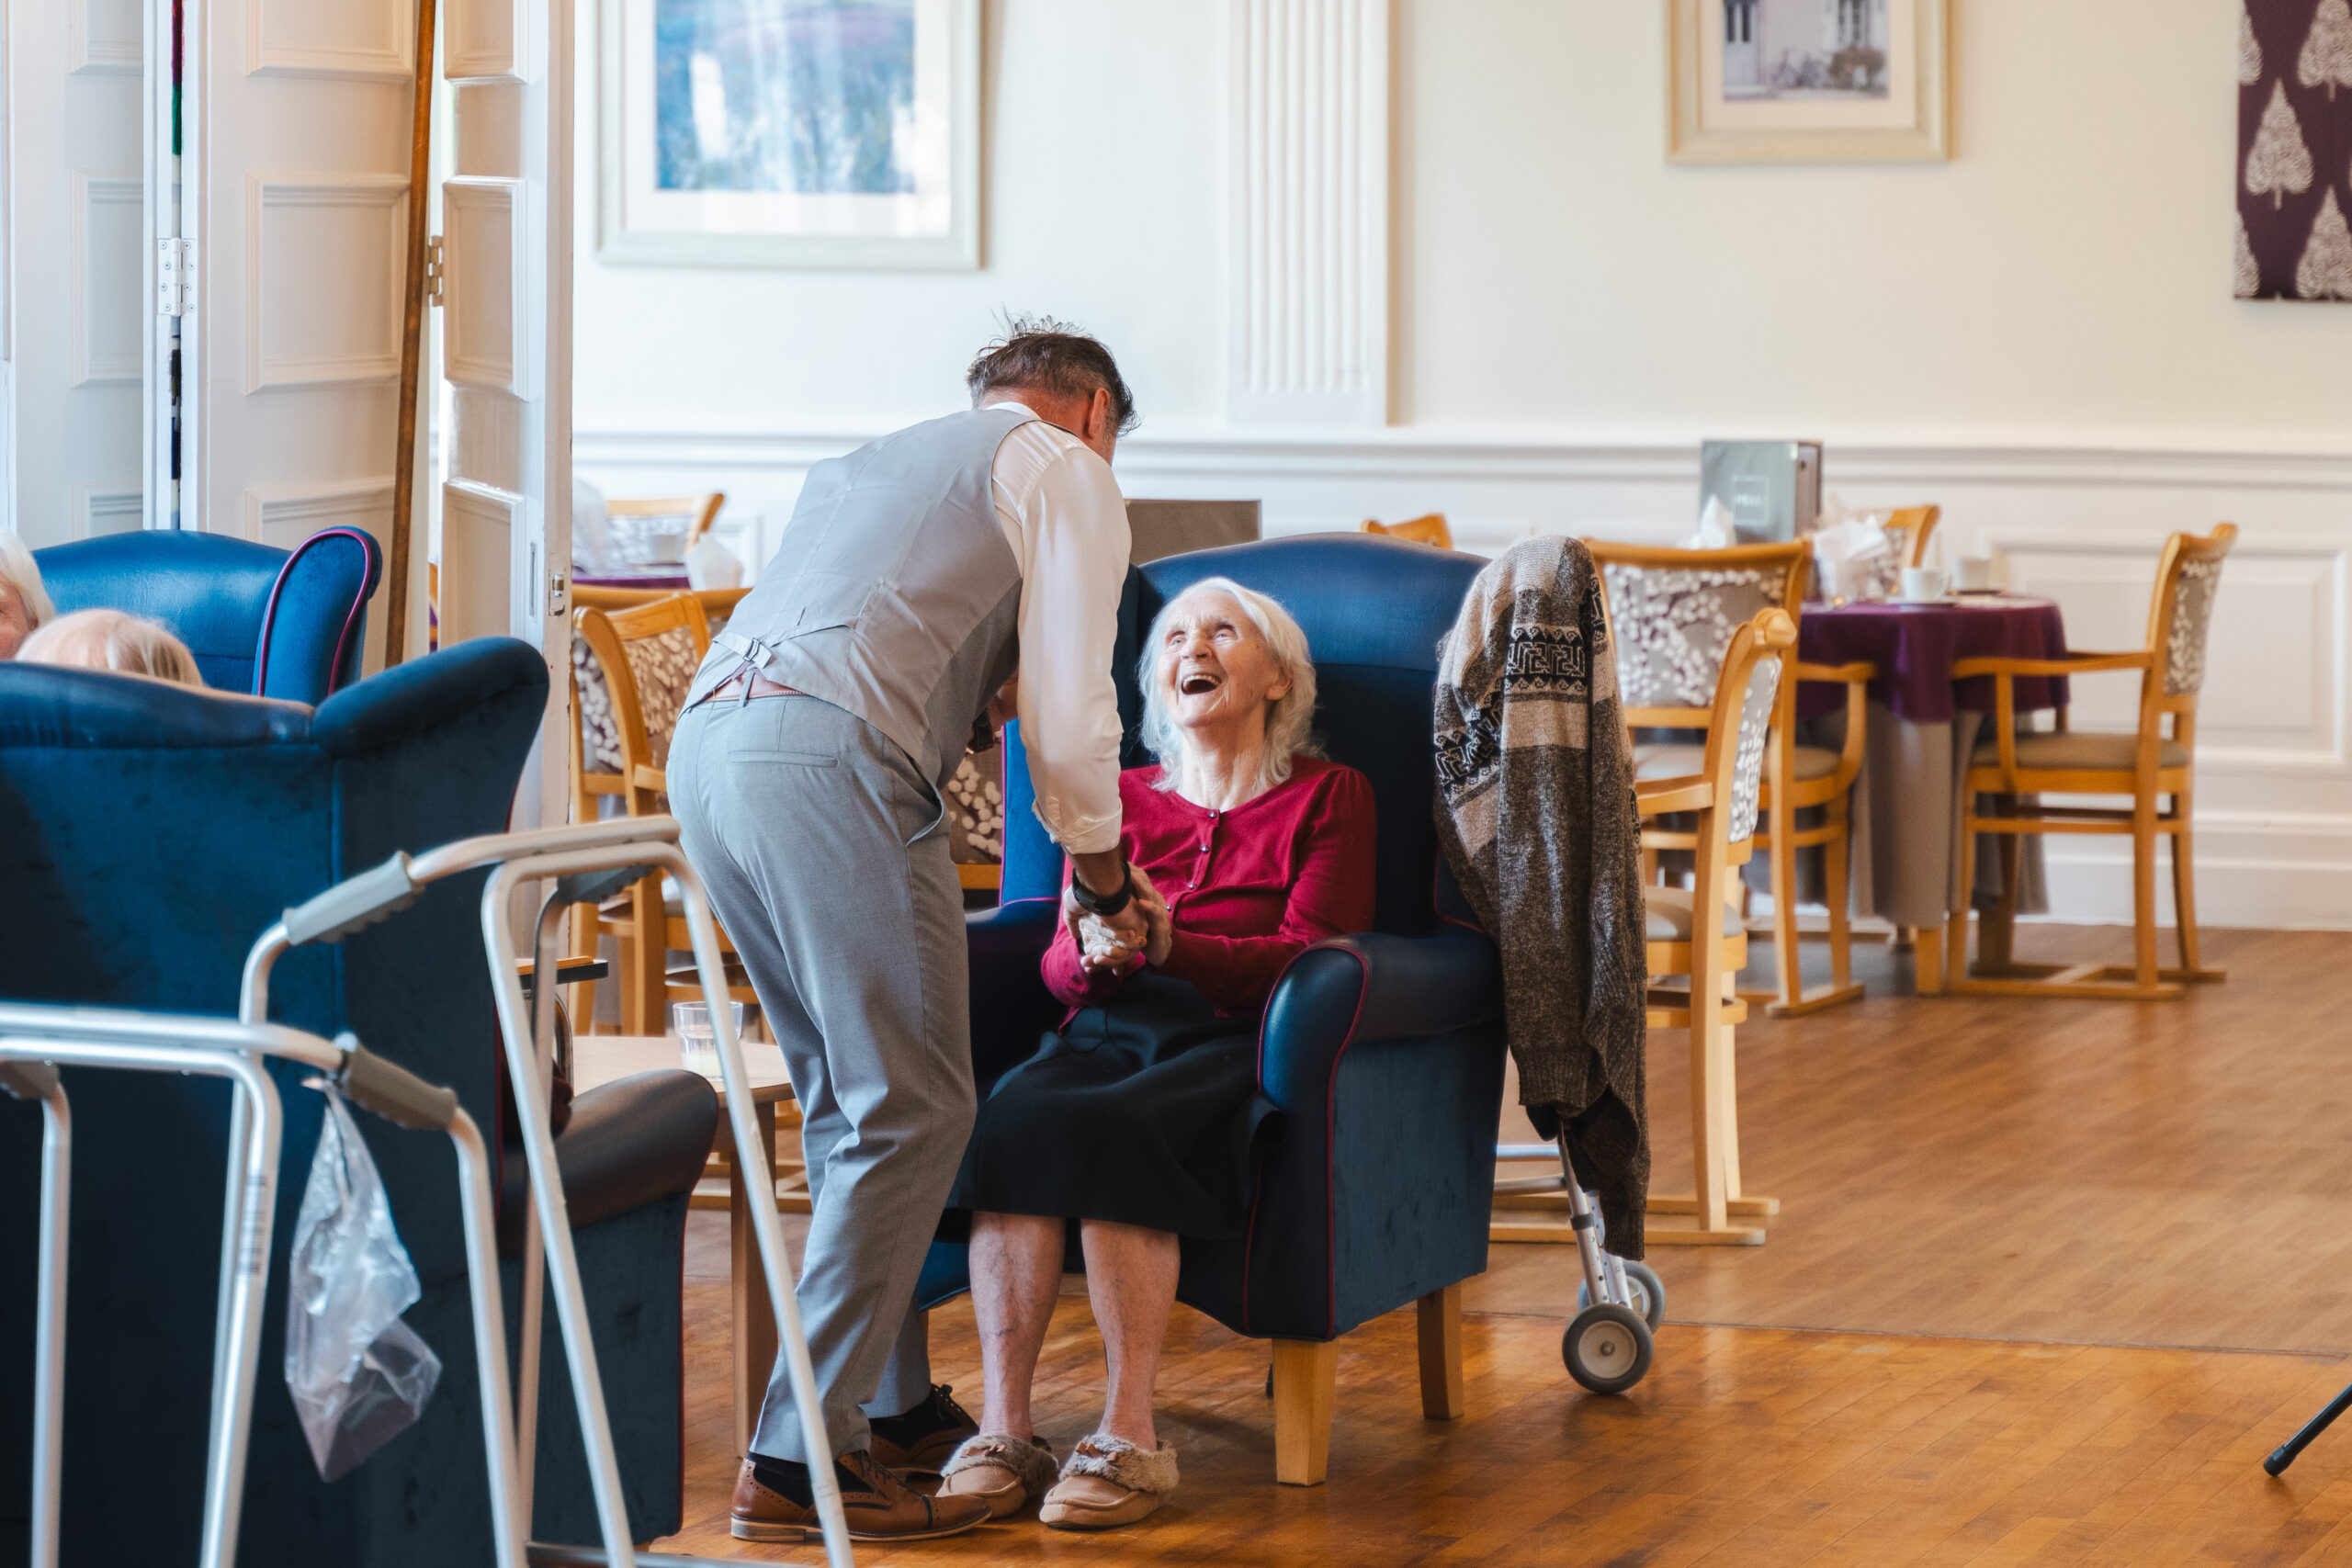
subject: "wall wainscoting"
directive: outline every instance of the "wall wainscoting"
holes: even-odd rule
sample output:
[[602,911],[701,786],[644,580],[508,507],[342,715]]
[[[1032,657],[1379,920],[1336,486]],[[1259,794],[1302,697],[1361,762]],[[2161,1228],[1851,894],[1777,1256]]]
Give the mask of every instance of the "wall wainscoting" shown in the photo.
[[[2142,647],[2155,555],[2165,533],[2234,520],[2243,529],[2217,607],[2200,723],[2196,846],[2200,916],[2212,926],[2352,928],[2352,443],[2262,446],[2240,437],[2143,439],[2104,433],[2031,440],[1953,434],[1827,442],[1826,490],[1857,509],[1934,502],[1944,507],[1941,555],[1990,554],[2006,586],[2058,598],[2076,649]],[[1269,536],[1357,527],[1362,519],[1447,513],[1460,547],[1490,554],[1532,534],[1558,532],[1670,543],[1689,533],[1696,508],[1698,434],[1442,431],[1412,427],[1351,431],[1144,431],[1122,443],[1117,465],[1123,489],[1134,497],[1261,498]],[[730,496],[718,531],[752,566],[768,558],[809,464],[848,450],[879,430],[630,429],[613,420],[582,423],[574,447],[579,471],[616,497],[719,487]],[[2128,922],[2131,904],[2128,842],[2061,838],[2050,846],[2053,915],[2072,921]],[[2073,719],[2079,728],[2128,728],[2135,694],[2131,676],[2079,681]]]

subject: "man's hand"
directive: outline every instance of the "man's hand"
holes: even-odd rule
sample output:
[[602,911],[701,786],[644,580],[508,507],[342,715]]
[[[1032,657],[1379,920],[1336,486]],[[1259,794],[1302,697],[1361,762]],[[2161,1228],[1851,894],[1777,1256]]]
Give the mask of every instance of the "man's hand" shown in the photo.
[[[1126,863],[1122,852],[1115,851],[1073,856],[1073,879],[1100,896],[1114,892]],[[1139,899],[1133,899],[1117,915],[1098,918],[1125,947],[1137,951],[1144,949],[1149,928]],[[1083,912],[1072,895],[1066,892],[1063,908],[1065,925],[1075,942],[1083,950],[1085,942],[1077,922]],[[1148,879],[1141,879],[1143,886],[1149,886]]]

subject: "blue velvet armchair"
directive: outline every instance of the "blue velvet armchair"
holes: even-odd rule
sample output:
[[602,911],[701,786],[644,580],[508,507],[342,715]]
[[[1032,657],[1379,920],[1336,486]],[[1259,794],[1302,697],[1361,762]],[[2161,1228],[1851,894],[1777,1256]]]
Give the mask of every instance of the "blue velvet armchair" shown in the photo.
[[176,531],[144,531],[102,536],[34,552],[45,586],[61,614],[96,606],[124,610],[163,621],[189,647],[211,688],[315,704],[359,678],[367,604],[382,576],[382,555],[374,538],[360,530],[339,526],[316,533],[290,552],[224,536]]
[[[1361,536],[1323,536],[1250,544],[1159,559],[1130,574],[1116,658],[1131,767],[1148,761],[1136,741],[1141,698],[1133,676],[1142,630],[1166,601],[1203,577],[1224,575],[1280,600],[1307,633],[1320,694],[1317,723],[1331,758],[1364,772],[1375,789],[1379,829],[1375,929],[1317,944],[1295,960],[1274,988],[1261,1031],[1261,1084],[1287,1114],[1287,1132],[1263,1165],[1250,1223],[1242,1240],[1183,1244],[1178,1298],[1240,1334],[1274,1340],[1276,1473],[1282,1483],[1319,1484],[1327,1465],[1337,1340],[1355,1326],[1408,1303],[1419,1303],[1425,1415],[1441,1418],[1460,1415],[1459,1281],[1485,1270],[1504,1056],[1497,962],[1442,868],[1434,834],[1431,702],[1437,649],[1481,562],[1466,556]],[[1061,1010],[1043,987],[1038,963],[1057,922],[1062,859],[1032,814],[1026,764],[1015,733],[1007,739],[1003,902],[969,921],[974,1048],[982,1090],[1028,1055]],[[921,1292],[926,1306],[968,1288],[962,1247],[936,1245]]]
[[[247,946],[286,908],[391,853],[502,829],[548,694],[544,660],[526,643],[484,637],[356,683],[311,708],[76,670],[0,665],[0,998],[232,1015]],[[193,1561],[198,1534],[228,1107],[218,1079],[68,1069],[74,1123],[62,1547],[67,1568]],[[287,1127],[241,1549],[244,1564],[488,1564],[492,1541],[454,1167],[445,1144],[361,1118],[424,1292],[406,1319],[443,1358],[445,1372],[421,1421],[334,1485],[319,1481],[281,1378],[287,1251],[321,1116],[321,1097],[279,1070]],[[636,1538],[673,1532],[681,1518],[681,1277],[685,1208],[715,1128],[715,1097],[695,1074],[646,1074],[581,1096],[558,1145]],[[453,1087],[484,1131],[500,1127],[503,1074],[479,921],[482,873],[437,885],[413,908],[335,946],[297,948],[278,964],[272,990],[277,1020],[329,1035],[344,1028],[430,1080]],[[0,1564],[21,1563],[27,1527],[35,1204],[0,1201]],[[548,1314],[535,1527],[540,1540],[598,1539],[562,1353]],[[0,1098],[0,1194],[36,1190],[39,1120]],[[519,1300],[519,1224],[502,1223],[510,1323]],[[502,1222],[517,1221],[517,1150],[507,1151]]]

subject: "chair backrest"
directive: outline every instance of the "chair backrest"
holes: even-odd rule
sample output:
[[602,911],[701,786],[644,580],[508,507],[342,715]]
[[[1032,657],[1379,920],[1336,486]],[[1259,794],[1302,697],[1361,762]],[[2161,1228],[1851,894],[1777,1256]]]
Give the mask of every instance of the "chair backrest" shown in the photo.
[[640,522],[673,519],[682,521],[684,540],[679,558],[708,531],[726,501],[725,491],[714,491],[690,495],[633,499],[607,500],[604,505],[607,519],[628,519]]
[[1362,525],[1362,532],[1432,546],[1440,549],[1452,550],[1453,543],[1445,513],[1434,513],[1387,525],[1372,519],[1365,519]]
[[96,606],[123,610],[162,621],[189,647],[209,688],[315,704],[359,679],[367,604],[381,580],[383,554],[374,539],[361,530],[337,527],[316,533],[290,552],[223,536],[184,531],[144,531],[103,536],[35,551],[46,587],[61,614]]
[[1908,567],[1918,567],[1925,563],[1928,547],[1940,516],[1939,505],[1930,504],[1899,509],[1891,513],[1883,526],[1888,534],[1901,536],[1900,552],[1903,564]]
[[1810,547],[1804,542],[1761,544],[1711,550],[1684,550],[1587,540],[1602,577],[1626,719],[1629,726],[1695,726],[1711,724],[1716,705],[1718,679],[1736,632],[1763,609],[1778,607],[1793,617],[1800,612],[1810,562]]
[[710,639],[702,606],[694,594],[681,592],[630,609],[610,612],[586,608],[577,612],[572,673],[579,717],[574,751],[580,761],[574,794],[584,821],[594,815],[585,804],[590,795],[622,793],[631,815],[643,815],[660,809],[655,792],[639,782],[638,769],[664,770],[676,724],[694,675],[709,649]]
[[2213,604],[2224,559],[2232,549],[2238,531],[2234,524],[2222,523],[2203,537],[2182,532],[2168,536],[2160,561],[2151,609],[2149,646],[2157,657],[2161,702],[2167,707],[2193,709],[2205,677],[2207,643]]
[[[1225,576],[1282,602],[1306,635],[1317,682],[1317,727],[1330,758],[1365,773],[1374,790],[1378,827],[1375,930],[1419,935],[1434,925],[1438,853],[1432,813],[1436,775],[1430,737],[1437,651],[1483,561],[1477,558],[1359,535],[1318,535],[1277,539],[1166,558],[1130,572],[1115,671],[1132,766],[1150,760],[1136,749],[1141,700],[1135,671],[1142,633],[1162,605],[1204,577]],[[1045,896],[1059,886],[1060,856],[1031,812],[1025,755],[1015,727],[1007,730],[1004,898]]]
[[1769,733],[1775,716],[1782,674],[1796,640],[1796,620],[1785,610],[1768,606],[1735,630],[1727,645],[1708,728],[1705,772],[1717,784],[1716,799],[1728,804],[1721,820],[1724,841],[1735,863],[1747,860],[1747,847],[1756,831]]
[[[0,998],[233,1017],[246,949],[288,907],[400,852],[501,830],[547,703],[547,667],[531,644],[485,637],[356,682],[312,709],[95,671],[0,663],[0,878],[11,903],[0,955]],[[229,1099],[219,1079],[67,1068],[74,1146],[66,1518],[97,1520],[128,1506],[113,1412],[138,1410],[141,1443],[178,1457],[204,1451]],[[329,1036],[344,1029],[432,1083],[452,1087],[479,1126],[497,1127],[500,1065],[480,920],[482,873],[435,883],[412,908],[342,942],[288,952],[272,976],[273,1019]],[[264,1391],[250,1471],[271,1509],[247,1508],[246,1561],[298,1561],[267,1552],[279,1518],[400,1517],[401,1465],[366,1467],[329,1489],[318,1478],[285,1397]],[[447,1141],[361,1119],[406,1247],[427,1285],[463,1272],[455,1171]],[[266,1385],[281,1361],[287,1252],[321,1120],[322,1096],[298,1088],[308,1071],[274,1066],[287,1119],[261,1360]],[[143,1468],[134,1490],[142,1555],[162,1562],[194,1559],[203,1467],[176,1461]],[[0,1215],[0,1346],[30,1345],[37,1205],[14,1197]],[[28,1359],[0,1357],[0,1476],[21,1478],[30,1427]],[[37,1181],[40,1115],[0,1096],[0,1192],[29,1194]],[[469,1341],[447,1321],[419,1325],[450,1364],[442,1405],[471,1411]],[[119,1518],[88,1533],[118,1539],[133,1531]],[[0,1483],[0,1516],[15,1501]]]

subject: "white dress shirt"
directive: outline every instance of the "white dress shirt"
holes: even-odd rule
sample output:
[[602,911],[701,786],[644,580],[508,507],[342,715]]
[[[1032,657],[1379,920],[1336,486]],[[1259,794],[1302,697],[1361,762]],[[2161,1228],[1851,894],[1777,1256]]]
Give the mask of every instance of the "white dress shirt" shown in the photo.
[[[1018,715],[1035,796],[1035,814],[1060,847],[1074,854],[1109,852],[1118,846],[1122,817],[1118,784],[1122,731],[1112,670],[1120,597],[1131,551],[1124,498],[1109,465],[1079,437],[1033,416],[1000,445],[992,469],[996,516],[1020,567]],[[1035,415],[1025,405],[1007,401],[998,405]]]

